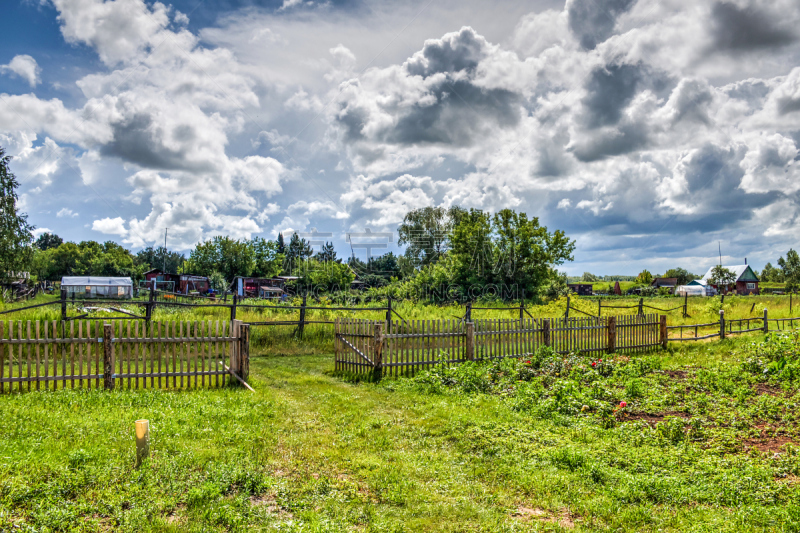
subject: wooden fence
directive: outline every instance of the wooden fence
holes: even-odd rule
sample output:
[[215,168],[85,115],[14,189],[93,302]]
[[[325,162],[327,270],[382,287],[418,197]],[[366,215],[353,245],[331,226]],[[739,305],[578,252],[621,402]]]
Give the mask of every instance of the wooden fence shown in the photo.
[[568,319],[484,319],[467,322],[460,320],[415,320],[390,322],[337,318],[335,322],[335,370],[353,373],[370,373],[375,377],[405,375],[443,363],[454,364],[470,361],[482,361],[511,357],[524,357],[534,353],[542,346],[550,346],[556,353],[585,352],[619,352],[623,353],[651,351],[666,344],[666,316],[650,315]]
[[22,391],[73,388],[113,389],[117,387],[138,388],[176,388],[226,385],[232,377],[239,381],[245,381],[249,373],[249,327],[239,321],[177,322],[152,322],[148,325],[135,321],[104,323],[99,320],[66,321],[16,321],[0,322],[0,392]]

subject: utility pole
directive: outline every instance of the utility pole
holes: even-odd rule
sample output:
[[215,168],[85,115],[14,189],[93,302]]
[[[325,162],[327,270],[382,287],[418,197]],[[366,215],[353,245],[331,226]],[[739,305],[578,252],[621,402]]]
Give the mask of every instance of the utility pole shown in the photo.
[[167,238],[168,228],[165,228],[165,241],[164,250],[163,267],[163,271],[166,275],[166,268],[167,248]]

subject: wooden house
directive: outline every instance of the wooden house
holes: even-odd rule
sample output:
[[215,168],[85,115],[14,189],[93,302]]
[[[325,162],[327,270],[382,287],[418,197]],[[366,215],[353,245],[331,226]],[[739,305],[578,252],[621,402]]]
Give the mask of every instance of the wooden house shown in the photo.
[[671,295],[673,293],[677,284],[677,278],[671,278],[657,277],[651,282],[651,286],[657,288],[666,288]]
[[723,266],[734,273],[736,281],[732,284],[726,287],[719,287],[711,282],[712,271],[714,267],[710,268],[700,281],[700,284],[713,287],[721,294],[726,294],[735,291],[735,294],[746,295],[752,294],[756,295],[760,294],[759,289],[759,280],[754,271],[746,264],[743,265]]
[[567,286],[579,296],[591,296],[593,293],[593,285],[590,283],[571,283]]
[[300,278],[293,276],[277,276],[269,278],[264,278],[248,276],[236,276],[232,282],[229,290],[235,294],[243,298],[273,298],[280,297],[288,293],[286,283]]
[[196,292],[202,294],[208,293],[210,286],[210,281],[208,277],[185,274],[179,274],[165,273],[160,269],[156,268],[144,273],[145,283],[145,287],[154,287],[159,290],[183,294],[188,294]]

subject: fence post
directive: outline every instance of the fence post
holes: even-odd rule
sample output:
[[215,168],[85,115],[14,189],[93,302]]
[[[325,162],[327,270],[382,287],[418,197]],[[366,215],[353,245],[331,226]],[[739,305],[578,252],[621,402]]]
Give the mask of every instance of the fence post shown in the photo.
[[145,315],[146,325],[149,329],[152,313],[153,305],[155,294],[153,286],[151,286],[149,292],[149,296],[148,303],[146,304]]
[[723,340],[725,339],[725,325],[724,310],[720,308],[719,314],[720,312],[720,339]]
[[379,322],[374,324],[374,339],[373,352],[374,362],[373,379],[378,382],[382,377],[382,354],[384,338],[383,335],[383,324]]
[[521,300],[520,303],[519,312],[520,328],[521,330],[521,326],[523,319],[524,321],[524,300]]
[[667,348],[667,315],[661,315],[660,320],[660,340],[662,348],[665,349]]
[[230,319],[231,321],[236,320],[236,310],[238,298],[238,296],[235,292],[232,297],[232,304],[230,308],[231,313],[230,314]]
[[614,353],[616,349],[616,316],[612,316],[608,318],[607,329],[607,353]]
[[307,292],[304,292],[303,297],[300,313],[298,327],[299,339],[303,337],[304,328],[306,313],[307,296]]
[[767,308],[764,308],[763,313],[763,331],[766,335],[769,331],[768,320],[768,312]]
[[249,376],[249,354],[250,338],[249,325],[245,324],[240,324],[239,334],[240,333],[239,339],[240,347],[238,361],[238,373],[242,380],[246,382]]
[[598,300],[598,315],[596,316],[600,317],[602,312],[602,308],[601,299],[600,297]]
[[472,304],[471,300],[466,303],[466,309],[465,316],[464,320],[467,322],[471,322],[472,321],[471,316]]
[[638,306],[638,315],[642,315],[643,313],[643,298],[640,298]]
[[61,288],[61,317],[62,321],[66,321],[67,317],[67,292],[65,288]]
[[387,332],[391,334],[392,326],[392,298],[390,294],[387,297],[387,310],[386,314]]
[[544,319],[542,322],[542,326],[543,342],[545,346],[550,347],[552,343],[551,342],[551,319]]
[[113,390],[115,385],[114,378],[114,361],[113,338],[113,326],[110,324],[104,324],[103,329],[104,370],[104,390]]
[[688,293],[685,293],[684,299],[683,314],[684,318],[688,317]]
[[466,340],[465,344],[466,350],[466,358],[470,361],[474,361],[475,335],[474,322],[466,322]]
[[564,317],[566,321],[569,317],[570,301],[570,295],[567,295],[567,303]]

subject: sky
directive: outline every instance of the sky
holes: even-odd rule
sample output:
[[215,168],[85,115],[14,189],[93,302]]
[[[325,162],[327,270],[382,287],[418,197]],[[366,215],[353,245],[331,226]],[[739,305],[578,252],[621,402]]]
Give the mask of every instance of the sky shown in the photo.
[[762,267],[800,244],[800,3],[796,0],[566,0],[493,1],[455,0],[181,0],[171,3],[136,0],[9,0],[0,41],[0,145],[13,159],[11,168],[20,182],[20,205],[39,232],[52,231],[66,240],[114,240],[136,250],[167,241],[169,249],[184,251],[215,235],[275,238],[278,232],[298,232],[313,241],[332,240],[340,255],[397,252],[397,227],[407,210],[432,205],[523,211],[576,240],[575,261],[563,267],[569,274],[635,274],[645,268],[658,273],[677,265],[699,274],[718,261]]

